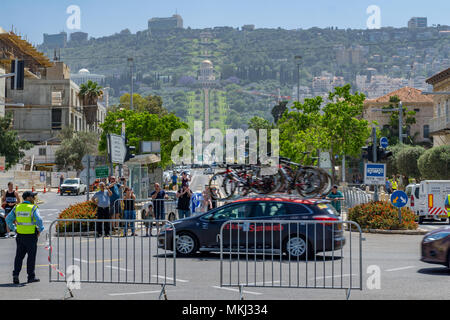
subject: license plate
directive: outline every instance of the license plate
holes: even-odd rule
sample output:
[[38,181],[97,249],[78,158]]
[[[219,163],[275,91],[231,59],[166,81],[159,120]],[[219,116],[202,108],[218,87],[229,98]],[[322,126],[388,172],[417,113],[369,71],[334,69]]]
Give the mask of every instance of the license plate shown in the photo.
[[71,191],[66,191],[66,193],[71,193]]

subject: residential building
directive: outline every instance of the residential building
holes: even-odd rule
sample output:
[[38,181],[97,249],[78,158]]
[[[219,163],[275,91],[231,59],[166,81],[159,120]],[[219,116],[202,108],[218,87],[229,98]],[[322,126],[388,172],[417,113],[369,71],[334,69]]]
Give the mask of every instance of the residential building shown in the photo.
[[44,46],[51,49],[61,48],[65,48],[67,44],[67,34],[66,32],[62,32],[58,34],[46,34],[46,33],[43,35],[44,39],[43,46]]
[[367,99],[364,103],[364,108],[363,117],[370,122],[377,121],[381,129],[389,124],[391,113],[389,112],[384,113],[380,111],[375,111],[372,109],[381,109],[382,107],[389,106],[390,97],[397,96],[402,102],[404,107],[406,107],[408,111],[415,111],[416,113],[415,117],[416,123],[409,128],[409,135],[415,138],[416,142],[431,142],[430,129],[430,123],[433,116],[433,99],[430,97],[422,94],[422,91],[415,88],[408,87],[404,87],[400,89],[374,99]]
[[253,31],[255,29],[255,25],[253,24],[250,24],[242,26],[242,31]]
[[[433,136],[434,146],[446,145],[450,145],[450,94],[433,94],[434,108],[434,116],[430,123],[430,134]],[[433,86],[433,92],[437,93],[442,92],[450,92],[450,68],[434,75],[430,78],[426,80],[427,83]]]
[[148,30],[152,31],[159,30],[168,30],[172,29],[183,28],[183,20],[181,16],[177,14],[176,14],[171,17],[163,18],[151,18],[148,22]]
[[408,22],[408,28],[410,29],[423,28],[427,28],[427,18],[425,17],[412,17]]

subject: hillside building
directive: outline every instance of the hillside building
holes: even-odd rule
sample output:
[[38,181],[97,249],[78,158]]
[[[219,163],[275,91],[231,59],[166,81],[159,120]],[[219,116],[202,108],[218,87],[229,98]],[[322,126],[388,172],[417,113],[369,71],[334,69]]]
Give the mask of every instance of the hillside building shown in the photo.
[[162,30],[168,30],[172,29],[183,28],[183,20],[181,16],[177,14],[176,14],[171,17],[164,18],[160,18],[156,17],[152,18],[148,21],[148,29],[149,31]]
[[52,49],[65,48],[67,44],[67,34],[66,32],[62,32],[58,34],[46,34],[46,33],[43,35],[44,39],[43,46],[48,47],[46,48]]
[[413,137],[416,135],[416,142],[431,142],[430,127],[430,123],[433,116],[433,99],[427,95],[422,95],[422,91],[414,88],[404,87],[400,89],[374,99],[367,99],[364,103],[364,108],[363,117],[370,122],[377,121],[379,125],[380,129],[382,129],[389,124],[391,113],[389,112],[384,113],[379,111],[374,111],[371,109],[381,109],[382,107],[389,106],[389,101],[391,97],[396,96],[402,101],[404,107],[406,107],[408,111],[415,111],[416,113],[415,117],[416,121],[409,129],[408,134]]
[[408,22],[408,28],[410,29],[423,28],[427,28],[427,18],[425,17],[412,17]]

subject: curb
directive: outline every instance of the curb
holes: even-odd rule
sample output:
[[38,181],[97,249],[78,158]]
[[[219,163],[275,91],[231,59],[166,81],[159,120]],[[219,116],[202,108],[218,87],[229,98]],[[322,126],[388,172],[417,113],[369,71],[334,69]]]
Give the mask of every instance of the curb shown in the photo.
[[405,235],[425,235],[429,233],[430,231],[425,230],[421,229],[415,230],[390,230],[370,229],[365,229],[367,230],[363,230],[363,233],[386,234]]

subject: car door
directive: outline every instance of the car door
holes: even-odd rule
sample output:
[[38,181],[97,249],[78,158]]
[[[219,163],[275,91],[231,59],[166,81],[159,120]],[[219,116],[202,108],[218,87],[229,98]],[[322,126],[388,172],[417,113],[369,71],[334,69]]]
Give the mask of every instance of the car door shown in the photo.
[[241,220],[246,218],[251,210],[252,205],[249,203],[238,203],[223,207],[213,211],[207,214],[201,218],[202,229],[201,242],[203,246],[211,248],[212,247],[216,248],[220,247],[220,231],[223,224],[227,222],[231,222],[224,226],[224,247],[229,247],[230,239],[233,247],[236,247],[237,243],[241,241],[243,224],[241,223],[233,223],[233,220]]

